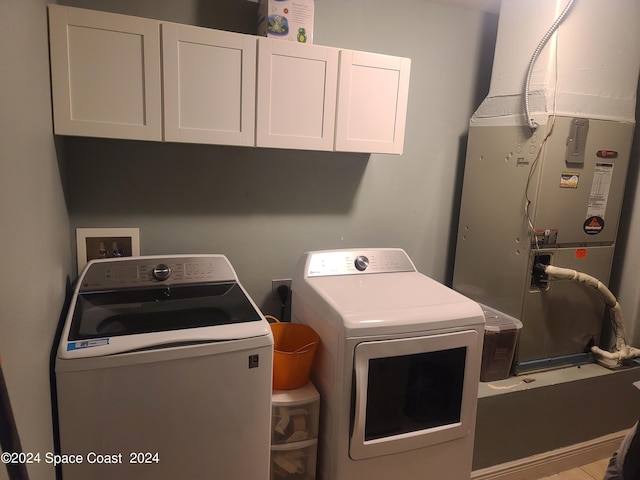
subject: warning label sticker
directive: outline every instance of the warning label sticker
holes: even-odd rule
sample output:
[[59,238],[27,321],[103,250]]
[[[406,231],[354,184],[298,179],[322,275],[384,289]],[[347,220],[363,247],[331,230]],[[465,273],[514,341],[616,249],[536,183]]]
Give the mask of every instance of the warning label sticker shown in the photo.
[[568,172],[563,172],[561,175],[560,184],[560,188],[574,188],[574,189],[578,188],[579,178],[580,173]]
[[599,217],[600,219],[604,219],[612,178],[614,165],[611,163],[596,163],[591,191],[589,198],[589,202],[587,212],[587,220],[593,217]]

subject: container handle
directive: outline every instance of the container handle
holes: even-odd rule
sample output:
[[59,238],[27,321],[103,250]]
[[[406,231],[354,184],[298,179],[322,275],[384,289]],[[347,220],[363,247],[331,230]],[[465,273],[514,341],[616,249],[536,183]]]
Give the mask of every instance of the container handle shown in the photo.
[[311,348],[316,344],[316,341],[312,341],[312,342],[300,347],[293,352],[295,354],[299,353],[303,353],[307,351]]

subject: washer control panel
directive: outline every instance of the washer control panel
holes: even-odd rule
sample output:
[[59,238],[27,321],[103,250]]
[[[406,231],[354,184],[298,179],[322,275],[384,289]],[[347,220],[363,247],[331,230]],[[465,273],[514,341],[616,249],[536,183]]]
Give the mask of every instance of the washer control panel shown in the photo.
[[306,275],[308,277],[342,275],[367,274],[401,272],[411,272],[417,270],[404,250],[400,249],[368,249],[364,250],[344,251],[333,250],[308,253]]
[[237,281],[236,275],[227,259],[222,255],[199,255],[195,256],[176,257],[158,256],[111,259],[91,262],[80,278],[80,291],[92,291],[106,289],[157,286],[158,285],[171,285],[231,281]]

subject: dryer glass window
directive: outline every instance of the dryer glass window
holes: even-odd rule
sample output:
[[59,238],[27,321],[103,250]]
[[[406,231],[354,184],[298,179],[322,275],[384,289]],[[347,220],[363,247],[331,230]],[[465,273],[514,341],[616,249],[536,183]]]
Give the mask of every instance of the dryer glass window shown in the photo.
[[466,354],[466,348],[461,347],[449,350],[371,359],[369,360],[365,431],[365,441],[452,424],[460,422]]
[[473,329],[425,336],[368,341],[357,344],[354,350],[354,368],[353,425],[350,446],[350,457],[356,460],[405,451],[452,440],[467,435],[471,427],[473,405],[476,400],[473,382],[478,379],[469,375],[469,370],[477,367],[469,364],[477,357],[478,332]]

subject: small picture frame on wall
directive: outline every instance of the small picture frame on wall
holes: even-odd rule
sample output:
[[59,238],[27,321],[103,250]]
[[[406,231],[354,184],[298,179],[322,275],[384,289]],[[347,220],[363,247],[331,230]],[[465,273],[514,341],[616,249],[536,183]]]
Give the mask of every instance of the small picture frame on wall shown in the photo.
[[110,258],[136,256],[140,255],[139,228],[76,228],[76,234],[77,256],[77,273],[80,274],[90,260],[105,258]]

